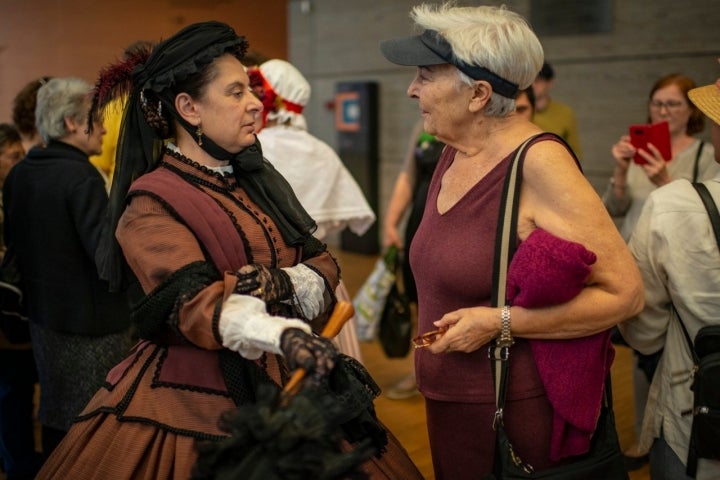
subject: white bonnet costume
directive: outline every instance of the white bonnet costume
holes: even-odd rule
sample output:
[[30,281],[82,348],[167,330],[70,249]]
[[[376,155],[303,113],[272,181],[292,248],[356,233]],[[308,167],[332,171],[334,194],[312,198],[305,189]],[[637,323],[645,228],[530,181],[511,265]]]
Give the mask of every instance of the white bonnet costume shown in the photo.
[[317,237],[322,239],[347,227],[357,235],[363,235],[376,219],[359,186],[336,153],[331,147],[307,131],[307,124],[302,112],[310,97],[311,89],[309,82],[294,66],[284,60],[272,59],[257,67],[262,77],[265,93],[273,102],[267,114],[268,125],[259,132],[258,136],[262,146],[264,155],[290,183],[301,203],[318,224]]
[[307,130],[307,124],[301,110],[307,105],[311,92],[310,84],[300,72],[291,64],[283,60],[273,59],[262,64],[259,69],[263,77],[281,99],[280,107],[275,111],[270,111],[267,116],[267,120],[276,120],[278,124],[284,124],[289,121],[291,126]]
[[[363,235],[375,221],[376,217],[359,186],[334,150],[328,145],[308,132],[306,121],[302,113],[310,98],[311,88],[304,76],[291,64],[282,60],[274,59],[261,64],[253,74],[259,73],[262,84],[261,98],[266,110],[266,126],[258,134],[265,158],[288,180],[301,203],[317,223],[316,237],[324,241],[328,235],[348,228],[357,235]],[[340,351],[362,361],[362,356],[355,329],[355,317],[347,323],[335,340]],[[336,291],[338,299],[352,301],[342,280]]]

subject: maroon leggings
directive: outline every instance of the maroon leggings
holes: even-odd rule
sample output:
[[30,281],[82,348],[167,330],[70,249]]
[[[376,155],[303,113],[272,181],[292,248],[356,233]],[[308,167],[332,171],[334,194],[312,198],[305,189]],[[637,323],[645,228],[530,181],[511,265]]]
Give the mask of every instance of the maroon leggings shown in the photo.
[[[492,427],[493,420],[496,408],[494,404],[462,403],[439,401],[426,399],[427,422],[433,463],[436,480],[462,480],[479,479],[492,472],[495,449],[495,432]],[[555,465],[549,461],[552,420],[552,409],[545,395],[507,402],[505,410],[505,428],[517,454],[538,471]]]

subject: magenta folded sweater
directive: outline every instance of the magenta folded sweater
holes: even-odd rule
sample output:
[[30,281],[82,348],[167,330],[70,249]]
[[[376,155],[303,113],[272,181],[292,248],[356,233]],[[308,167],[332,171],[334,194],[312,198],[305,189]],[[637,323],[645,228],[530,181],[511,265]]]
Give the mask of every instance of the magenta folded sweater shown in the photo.
[[[606,331],[583,338],[556,340],[529,340],[539,374],[554,412],[551,443],[551,461],[557,461],[566,457],[583,454],[589,450],[591,438],[596,427],[602,401],[605,381],[614,357],[614,349],[610,341],[610,332]],[[507,294],[510,304],[530,308],[537,308],[565,303],[581,292],[597,256],[579,244],[556,237],[541,229],[536,229],[519,245],[508,269]]]

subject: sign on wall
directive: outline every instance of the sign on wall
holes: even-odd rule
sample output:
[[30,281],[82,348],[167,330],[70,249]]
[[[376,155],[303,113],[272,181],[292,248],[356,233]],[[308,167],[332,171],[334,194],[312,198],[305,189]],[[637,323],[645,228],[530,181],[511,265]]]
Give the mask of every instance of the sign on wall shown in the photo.
[[360,94],[356,91],[350,91],[346,92],[338,92],[335,97],[335,122],[337,131],[352,132],[356,132],[360,130],[361,122],[361,115]]

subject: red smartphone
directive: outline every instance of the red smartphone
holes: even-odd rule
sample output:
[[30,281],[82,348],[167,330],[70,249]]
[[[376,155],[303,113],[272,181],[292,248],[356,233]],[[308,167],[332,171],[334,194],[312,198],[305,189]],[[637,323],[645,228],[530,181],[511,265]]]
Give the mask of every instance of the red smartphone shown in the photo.
[[[669,127],[668,122],[664,121],[656,124],[645,124],[631,125],[629,128],[631,143],[637,150],[641,148],[650,153],[646,143],[652,143],[660,152],[665,161],[669,161],[672,157]],[[637,152],[632,160],[637,164],[644,164],[648,162]]]

